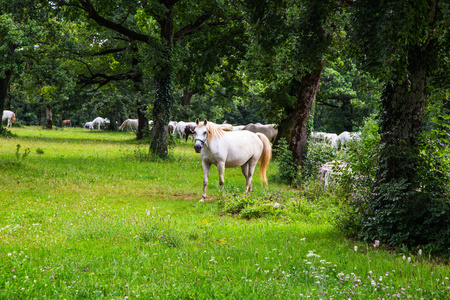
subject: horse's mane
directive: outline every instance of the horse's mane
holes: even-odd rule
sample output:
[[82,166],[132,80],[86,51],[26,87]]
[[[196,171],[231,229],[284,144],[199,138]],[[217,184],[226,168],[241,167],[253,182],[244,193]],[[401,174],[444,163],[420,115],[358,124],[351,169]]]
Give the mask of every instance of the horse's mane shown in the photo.
[[217,124],[211,122],[207,122],[206,126],[207,132],[207,139],[208,143],[210,141],[215,137],[219,138],[219,139],[224,136],[224,130],[220,128]]

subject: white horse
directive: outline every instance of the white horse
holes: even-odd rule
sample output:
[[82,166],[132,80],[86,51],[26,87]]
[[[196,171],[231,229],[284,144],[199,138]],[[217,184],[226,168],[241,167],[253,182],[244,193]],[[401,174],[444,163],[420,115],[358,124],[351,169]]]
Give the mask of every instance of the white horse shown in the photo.
[[189,122],[179,121],[176,125],[175,133],[179,135],[180,139],[184,139],[183,138],[185,135],[185,129],[187,125],[196,126],[196,123],[194,122]]
[[91,123],[92,123],[90,127],[90,130],[93,130],[95,125],[97,124],[98,125],[98,129],[100,130],[100,126],[103,124],[109,124],[110,122],[111,121],[107,118],[104,118],[98,117],[94,119]]
[[213,164],[217,166],[219,175],[219,183],[222,188],[224,181],[224,176],[225,168],[230,168],[241,167],[242,172],[246,178],[246,185],[245,192],[252,191],[252,179],[257,162],[260,161],[260,177],[267,187],[266,170],[271,158],[272,149],[268,139],[263,133],[255,133],[248,131],[224,131],[216,124],[206,121],[200,122],[197,118],[195,132],[195,143],[194,148],[197,153],[201,153],[203,171],[204,175],[203,182],[203,193],[200,202],[205,202],[206,194],[210,166]]
[[2,116],[2,122],[6,120],[7,120],[7,124],[6,128],[8,128],[8,125],[11,129],[12,127],[12,123],[16,121],[15,113],[9,110],[4,110]]
[[237,126],[232,126],[232,131],[238,131],[242,130],[245,126],[246,125],[235,125]]
[[176,121],[170,121],[168,125],[169,127],[169,131],[171,134],[175,134],[176,133],[176,129],[177,123]]
[[124,121],[119,128],[119,130],[123,131],[126,128],[128,130],[136,131],[138,127],[138,119],[128,119]]
[[331,145],[331,147],[336,148],[338,148],[338,135],[333,133],[327,133],[326,135],[325,133],[324,139],[327,144]]
[[328,133],[322,132],[311,132],[310,136],[312,136],[310,137],[318,140],[323,141],[325,140],[325,135]]

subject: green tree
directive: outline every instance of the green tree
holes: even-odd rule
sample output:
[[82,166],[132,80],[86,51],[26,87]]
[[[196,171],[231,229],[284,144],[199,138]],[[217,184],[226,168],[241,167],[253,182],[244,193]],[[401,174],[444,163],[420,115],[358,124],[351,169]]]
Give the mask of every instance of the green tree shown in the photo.
[[342,58],[332,65],[326,67],[322,74],[320,85],[316,100],[314,119],[314,131],[334,132],[338,134],[344,131],[355,131],[359,129],[363,126],[365,118],[377,112],[379,108],[378,105],[382,89],[382,84],[368,73],[357,69],[356,64],[349,59]]
[[150,149],[157,156],[166,157],[168,153],[167,126],[170,119],[172,109],[174,105],[173,84],[175,67],[174,50],[175,44],[186,36],[191,34],[212,19],[221,6],[221,2],[209,1],[194,4],[188,1],[163,0],[112,3],[105,1],[70,0],[62,2],[56,2],[56,7],[60,7],[66,15],[74,15],[80,12],[84,12],[84,18],[89,22],[95,22],[96,26],[110,30],[118,34],[118,38],[136,42],[140,53],[144,76],[152,76],[155,87],[155,98],[152,104],[153,132],[153,137]]
[[276,84],[268,84],[271,95],[278,95],[277,100],[270,103],[272,114],[279,116],[279,137],[287,136],[289,141],[289,147],[293,155],[294,161],[297,166],[301,166],[306,153],[308,120],[313,107],[323,69],[327,61],[337,58],[340,42],[344,36],[344,27],[348,19],[348,13],[346,13],[347,1],[299,1],[293,0],[288,2],[274,1],[253,1],[247,4],[247,13],[251,17],[249,21],[252,25],[252,36],[258,43],[250,48],[250,55],[253,67],[248,69],[258,70],[257,77]]
[[22,72],[28,59],[26,58],[27,54],[33,51],[39,42],[43,40],[45,35],[45,19],[42,14],[41,6],[34,1],[11,1],[1,0],[0,3],[0,99],[0,113],[2,113],[5,105],[5,100],[9,90],[11,77]]
[[440,191],[433,188],[436,178],[426,176],[427,160],[421,153],[418,136],[421,132],[424,112],[427,100],[427,86],[443,72],[448,65],[449,25],[449,1],[432,0],[424,1],[385,1],[381,2],[364,0],[355,2],[354,31],[354,39],[362,65],[385,81],[381,104],[381,143],[379,151],[376,181],[373,191],[373,199],[366,212],[367,221],[364,225],[362,235],[370,239],[376,238],[386,240],[394,244],[417,245],[440,239],[448,248],[449,220],[450,208],[447,196],[442,196],[443,184]]

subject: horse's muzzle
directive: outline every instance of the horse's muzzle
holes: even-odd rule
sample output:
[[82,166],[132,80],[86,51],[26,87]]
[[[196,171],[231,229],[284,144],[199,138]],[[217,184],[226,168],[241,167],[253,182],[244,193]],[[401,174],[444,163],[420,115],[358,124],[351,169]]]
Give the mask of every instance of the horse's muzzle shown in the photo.
[[196,153],[200,153],[202,149],[202,146],[198,144],[196,144],[195,146],[194,144],[194,148],[196,152]]

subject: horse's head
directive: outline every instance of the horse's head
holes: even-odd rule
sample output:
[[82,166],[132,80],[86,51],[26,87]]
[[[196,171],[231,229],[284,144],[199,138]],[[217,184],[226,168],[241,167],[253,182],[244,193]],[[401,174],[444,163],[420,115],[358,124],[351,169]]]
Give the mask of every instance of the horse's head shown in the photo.
[[194,148],[197,153],[200,153],[207,139],[207,131],[208,133],[207,124],[208,122],[205,118],[204,122],[200,122],[198,118],[196,120],[196,125],[197,125],[194,131],[194,137],[195,143]]

